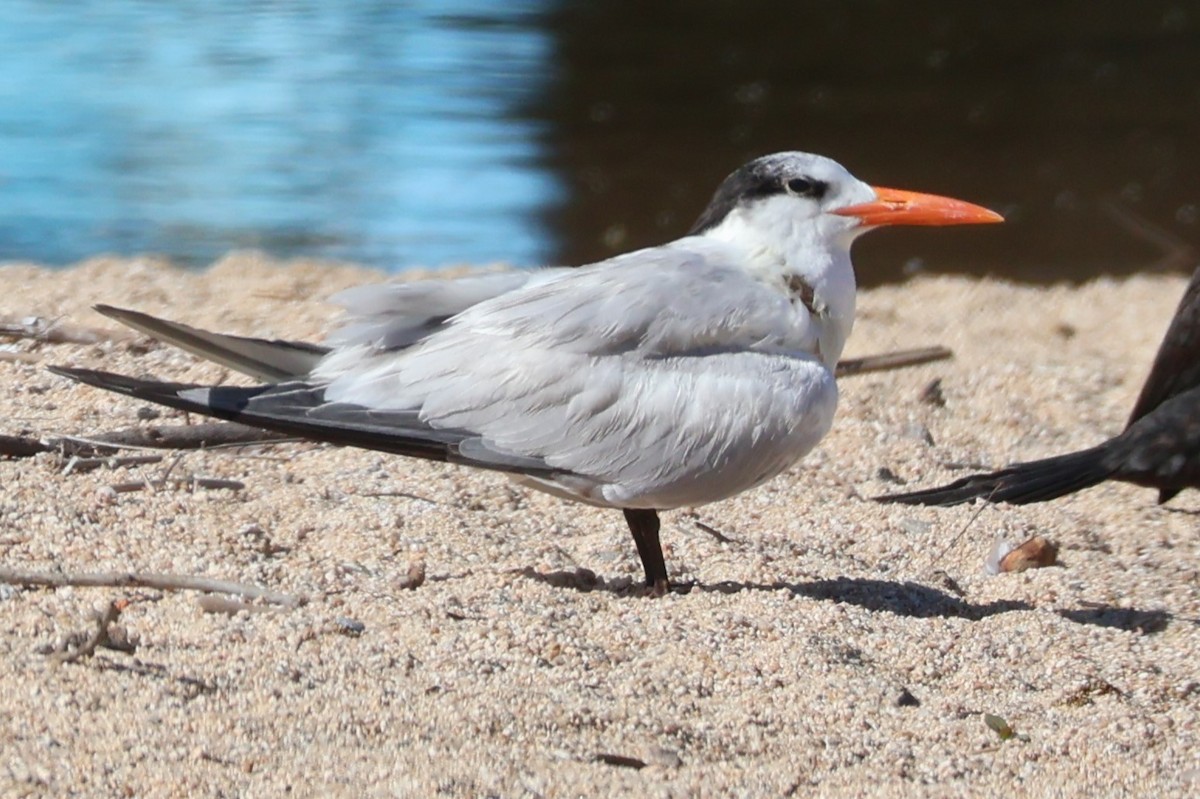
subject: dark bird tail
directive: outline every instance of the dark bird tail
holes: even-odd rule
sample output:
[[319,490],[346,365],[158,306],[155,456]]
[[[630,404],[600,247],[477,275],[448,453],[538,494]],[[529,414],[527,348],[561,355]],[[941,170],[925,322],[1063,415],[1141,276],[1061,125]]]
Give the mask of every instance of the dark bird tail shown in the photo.
[[230,386],[207,386],[140,379],[102,371],[61,367],[47,367],[50,372],[80,382],[145,401],[312,440],[506,472],[543,477],[565,474],[538,458],[500,450],[472,431],[449,428],[436,428],[421,420],[416,410],[377,410],[325,400],[323,387],[299,381],[250,387]]
[[876,502],[950,506],[981,498],[987,501],[1025,504],[1051,500],[1094,485],[1112,476],[1114,469],[1106,463],[1105,444],[1089,449],[1035,461],[1016,464],[1005,469],[990,473],[971,475],[944,486],[912,492],[875,497]]

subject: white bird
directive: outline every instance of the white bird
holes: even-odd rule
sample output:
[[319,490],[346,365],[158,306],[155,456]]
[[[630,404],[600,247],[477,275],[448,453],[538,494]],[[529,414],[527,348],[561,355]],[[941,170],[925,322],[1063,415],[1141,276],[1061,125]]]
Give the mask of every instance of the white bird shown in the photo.
[[347,320],[322,346],[220,335],[105,305],[96,310],[160,339],[266,382],[258,387],[202,386],[155,382],[83,369],[54,368],[57,374],[148,401],[317,440],[506,472],[525,484],[574,501],[623,510],[638,550],[650,594],[668,590],[668,576],[659,539],[658,510],[711,503],[753,488],[783,472],[813,448],[831,428],[837,401],[834,369],[854,322],[856,285],[849,249],[856,236],[882,224],[937,225],[1000,222],[1002,217],[981,207],[938,196],[871,187],[826,157],[787,151],[755,159],[728,176],[686,237],[579,268],[554,268],[358,287],[332,298],[347,309]]

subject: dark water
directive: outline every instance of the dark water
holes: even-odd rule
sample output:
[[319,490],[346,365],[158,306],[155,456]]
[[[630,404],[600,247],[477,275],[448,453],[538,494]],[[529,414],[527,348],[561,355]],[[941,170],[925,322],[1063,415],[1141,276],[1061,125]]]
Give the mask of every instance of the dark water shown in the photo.
[[863,283],[897,280],[913,270],[964,271],[1045,280],[1195,265],[1200,231],[1200,4],[1185,2],[952,3],[941,0],[831,0],[791,3],[705,1],[305,3],[0,0],[0,258],[65,263],[103,251],[165,253],[185,263],[205,264],[233,247],[359,261],[387,268],[460,262],[581,263],[676,236],[689,225],[721,177],[746,159],[776,149],[804,149],[832,155],[869,182],[962,196],[1005,212],[1010,224],[987,229],[888,231],[864,239],[855,253]]

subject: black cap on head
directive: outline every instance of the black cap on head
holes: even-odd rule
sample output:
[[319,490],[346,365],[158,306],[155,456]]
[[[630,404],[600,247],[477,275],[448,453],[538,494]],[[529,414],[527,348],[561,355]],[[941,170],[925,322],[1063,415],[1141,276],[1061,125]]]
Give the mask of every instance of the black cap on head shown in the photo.
[[710,202],[690,229],[688,235],[700,234],[718,225],[734,209],[754,200],[774,195],[787,193],[819,200],[828,189],[828,184],[805,173],[813,157],[802,153],[789,152],[763,156],[753,160],[734,171],[721,183]]

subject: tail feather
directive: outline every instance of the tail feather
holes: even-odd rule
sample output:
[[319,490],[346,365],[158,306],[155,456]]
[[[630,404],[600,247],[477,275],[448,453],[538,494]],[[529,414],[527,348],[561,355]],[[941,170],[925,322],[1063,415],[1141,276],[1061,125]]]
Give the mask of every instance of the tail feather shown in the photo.
[[267,382],[279,382],[300,378],[310,373],[320,359],[328,352],[327,348],[302,342],[243,337],[209,332],[135,311],[97,304],[95,311],[159,340],[175,345],[204,359],[223,365],[254,378]]
[[1051,500],[1097,484],[1112,475],[1114,469],[1104,461],[1105,447],[1101,446],[1031,462],[1020,463],[996,472],[971,475],[943,486],[912,492],[874,497],[876,501],[887,503],[951,506],[977,499],[1015,504],[1026,504]]
[[313,440],[498,471],[547,477],[565,473],[547,465],[542,459],[496,449],[470,430],[433,428],[420,420],[416,411],[380,411],[339,403],[324,402],[323,388],[299,381],[252,387],[212,386],[144,380],[102,371],[50,366],[50,372],[76,381],[157,404]]

